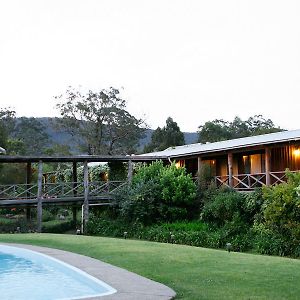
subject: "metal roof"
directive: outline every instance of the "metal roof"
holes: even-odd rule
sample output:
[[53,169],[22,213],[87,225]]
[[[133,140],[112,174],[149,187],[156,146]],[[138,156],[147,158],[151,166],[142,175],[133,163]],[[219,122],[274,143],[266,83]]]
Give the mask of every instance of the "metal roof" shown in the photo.
[[188,156],[198,154],[203,154],[215,152],[225,151],[242,148],[249,147],[253,147],[263,145],[267,145],[292,141],[300,141],[300,129],[297,130],[285,131],[274,133],[267,134],[248,137],[229,140],[211,143],[202,144],[198,143],[186,145],[167,148],[167,149],[162,151],[143,154],[143,155],[148,156],[166,156],[170,158],[174,158],[184,156]]

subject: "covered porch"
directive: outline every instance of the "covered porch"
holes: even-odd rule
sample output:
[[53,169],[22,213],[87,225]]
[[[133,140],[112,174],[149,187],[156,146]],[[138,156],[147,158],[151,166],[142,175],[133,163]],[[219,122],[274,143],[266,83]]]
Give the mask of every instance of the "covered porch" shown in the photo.
[[269,186],[284,182],[286,181],[286,168],[293,172],[300,172],[300,142],[291,143],[285,144],[271,145],[259,147],[249,147],[245,148],[199,155],[182,159],[177,161],[178,165],[185,166],[187,170],[193,177],[197,177],[205,169],[208,174],[215,183],[217,187],[226,186],[242,191],[248,191],[265,185]]

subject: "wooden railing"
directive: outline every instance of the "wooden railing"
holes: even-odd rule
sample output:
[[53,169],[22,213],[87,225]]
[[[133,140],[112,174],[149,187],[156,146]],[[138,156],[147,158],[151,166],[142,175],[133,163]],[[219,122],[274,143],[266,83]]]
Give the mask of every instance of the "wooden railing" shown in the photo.
[[[266,185],[266,173],[258,173],[254,174],[244,174],[232,175],[232,180],[233,184],[232,188],[243,191],[244,190],[252,190],[258,187],[262,187],[262,186]],[[281,183],[286,182],[287,179],[285,171],[281,171],[279,172],[270,172],[270,179],[271,185],[275,185]],[[230,187],[229,182],[229,175],[226,175],[222,176],[215,176],[215,182],[217,187],[225,186]],[[300,172],[300,171],[290,171],[293,173]]]
[[[46,199],[67,198],[84,198],[84,186],[82,182],[59,182],[57,183],[43,183],[42,188],[42,198]],[[13,184],[11,185],[0,185],[0,200],[13,199],[17,200],[28,199],[37,199],[38,184]],[[101,181],[99,182],[90,182],[88,187],[89,191],[89,197],[101,197],[111,195],[115,193],[118,189],[125,185],[126,181],[109,181],[105,182]]]

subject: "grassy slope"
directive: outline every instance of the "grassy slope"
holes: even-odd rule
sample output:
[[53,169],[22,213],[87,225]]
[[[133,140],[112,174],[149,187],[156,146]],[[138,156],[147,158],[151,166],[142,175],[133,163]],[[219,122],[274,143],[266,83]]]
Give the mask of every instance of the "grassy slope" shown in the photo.
[[187,246],[138,241],[96,237],[64,235],[38,234],[30,234],[8,235],[0,235],[0,242],[17,242],[45,246],[67,250],[93,257],[124,268],[165,284],[173,288],[178,294],[177,299],[278,299],[300,299],[300,261],[286,258],[272,257],[238,253],[228,253],[224,251],[199,248]]

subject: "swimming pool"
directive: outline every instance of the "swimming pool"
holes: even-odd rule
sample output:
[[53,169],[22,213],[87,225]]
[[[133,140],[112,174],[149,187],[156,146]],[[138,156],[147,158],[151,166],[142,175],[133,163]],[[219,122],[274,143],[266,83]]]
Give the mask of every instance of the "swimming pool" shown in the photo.
[[40,253],[25,249],[3,245],[0,245],[0,300],[60,300],[81,299],[91,297],[97,297],[112,294],[117,291],[105,283],[74,267],[51,257]]

